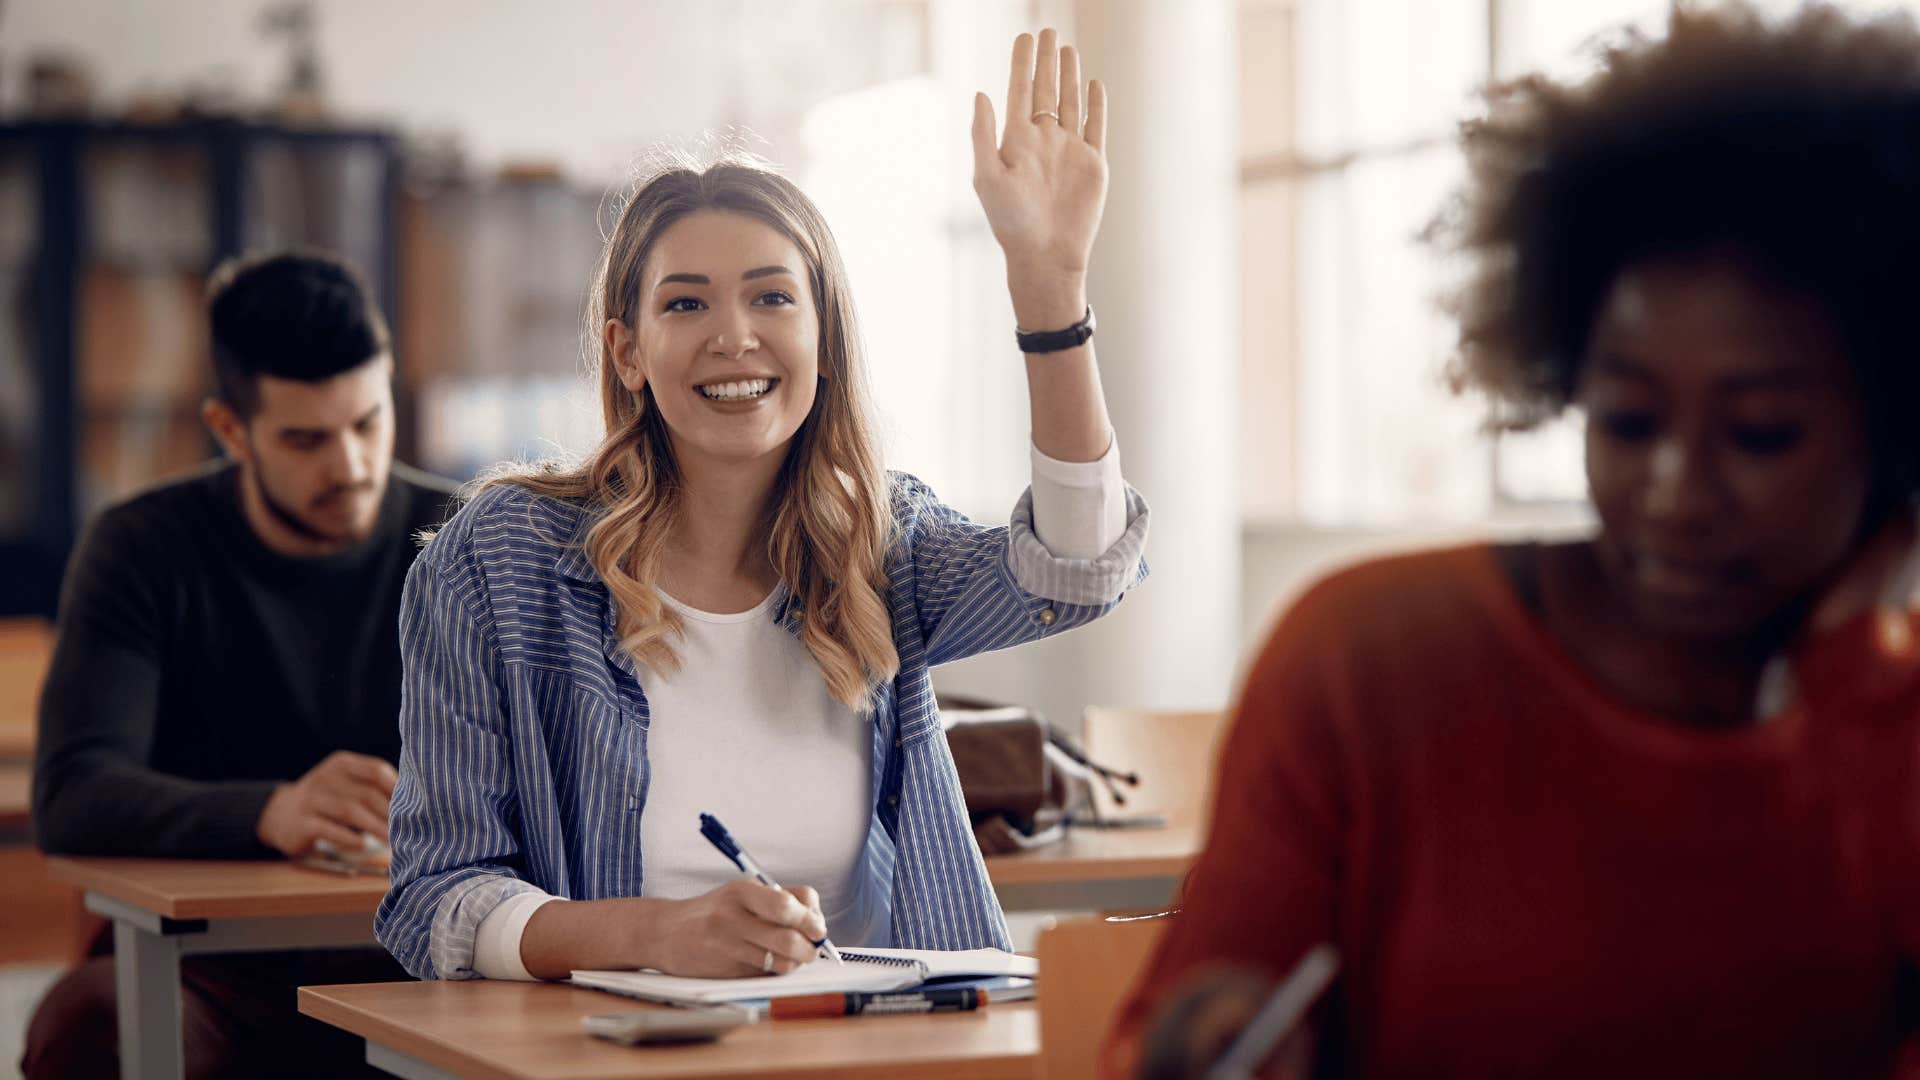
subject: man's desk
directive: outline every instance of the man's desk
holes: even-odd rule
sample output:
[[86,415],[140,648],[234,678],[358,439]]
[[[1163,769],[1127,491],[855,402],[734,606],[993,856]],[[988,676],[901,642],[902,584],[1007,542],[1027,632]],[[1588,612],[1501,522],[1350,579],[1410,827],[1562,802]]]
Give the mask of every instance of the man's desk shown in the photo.
[[10,845],[30,843],[31,823],[30,790],[31,786],[31,767],[23,763],[0,761],[0,844]]
[[178,1078],[182,1073],[180,959],[188,954],[372,946],[372,916],[388,885],[383,875],[345,876],[280,861],[263,862],[54,856],[48,859],[48,871],[55,879],[83,889],[88,910],[113,921],[119,1034],[123,1079]]
[[761,1077],[779,1080],[854,1080],[901,1077],[1014,1078],[1034,1076],[1038,1068],[1039,1024],[1035,1002],[1008,1003],[966,1013],[758,1022],[703,1045],[626,1047],[585,1035],[579,1021],[587,1015],[657,1007],[599,992],[560,985],[475,980],[458,982],[384,983],[300,988],[299,1011],[367,1039],[369,1063],[407,1080],[443,1080],[452,1076],[493,1080],[595,1080],[621,1078]]

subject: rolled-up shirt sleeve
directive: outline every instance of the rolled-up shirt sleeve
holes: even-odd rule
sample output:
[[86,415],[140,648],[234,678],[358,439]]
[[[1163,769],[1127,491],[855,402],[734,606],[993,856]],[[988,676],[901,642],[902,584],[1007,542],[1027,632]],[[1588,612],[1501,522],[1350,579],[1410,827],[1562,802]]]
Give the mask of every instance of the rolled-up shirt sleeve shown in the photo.
[[1057,634],[1102,616],[1148,573],[1144,556],[1150,515],[1145,499],[1122,483],[1126,521],[1119,537],[1093,558],[1063,556],[1050,549],[1035,532],[1033,489],[1023,492],[1005,526],[983,526],[940,502],[926,485],[910,475],[894,474],[894,515],[901,528],[889,569],[894,603],[919,624],[927,665],[936,665]]
[[488,979],[538,981],[527,969],[522,958],[521,945],[527,923],[539,908],[558,898],[538,889],[517,893],[499,904],[482,920],[477,928],[472,969],[479,975]]

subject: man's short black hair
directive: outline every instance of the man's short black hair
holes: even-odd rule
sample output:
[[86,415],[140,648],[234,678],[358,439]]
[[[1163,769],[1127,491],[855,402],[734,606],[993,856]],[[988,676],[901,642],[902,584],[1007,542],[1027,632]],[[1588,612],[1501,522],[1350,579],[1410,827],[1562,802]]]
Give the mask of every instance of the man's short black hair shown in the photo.
[[208,297],[213,360],[220,397],[245,418],[259,408],[258,375],[316,383],[356,368],[391,350],[390,332],[382,313],[369,298],[360,275],[336,256],[314,251],[294,251],[237,257],[224,262],[211,274]]

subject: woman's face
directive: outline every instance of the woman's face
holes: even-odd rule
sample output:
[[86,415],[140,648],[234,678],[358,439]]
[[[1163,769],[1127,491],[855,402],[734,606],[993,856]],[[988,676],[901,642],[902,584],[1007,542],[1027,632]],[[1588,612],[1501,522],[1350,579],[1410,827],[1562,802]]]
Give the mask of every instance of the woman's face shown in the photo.
[[728,212],[700,211],[676,221],[658,239],[644,266],[631,330],[613,322],[607,329],[622,382],[630,391],[650,386],[681,465],[741,464],[783,453],[813,407],[817,389],[819,320],[801,253],[783,234],[756,219]]
[[1650,632],[1732,643],[1811,595],[1833,575],[1857,543],[1871,483],[1864,410],[1837,331],[1815,303],[1744,270],[1731,258],[1659,259],[1631,266],[1616,278],[1597,315],[1576,395],[1587,416],[1586,465],[1601,528],[1601,563],[1630,610]]

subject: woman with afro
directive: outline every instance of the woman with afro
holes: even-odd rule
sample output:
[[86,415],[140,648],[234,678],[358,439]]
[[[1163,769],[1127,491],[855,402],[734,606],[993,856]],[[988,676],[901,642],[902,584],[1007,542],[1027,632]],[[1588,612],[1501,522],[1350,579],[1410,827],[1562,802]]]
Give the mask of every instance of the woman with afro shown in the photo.
[[1528,78],[1492,90],[1486,115],[1462,129],[1471,180],[1434,232],[1468,272],[1457,294],[1460,381],[1491,396],[1495,424],[1526,428],[1571,409],[1581,415],[1597,534],[1579,542],[1466,546],[1373,562],[1324,580],[1294,606],[1250,665],[1221,761],[1210,836],[1166,934],[1110,1039],[1105,1066],[1120,1074],[1208,1056],[1174,1025],[1149,1034],[1159,1008],[1208,989],[1271,985],[1318,942],[1337,948],[1341,975],[1311,1029],[1323,1074],[1447,1076],[1860,1076],[1912,1069],[1910,986],[1920,947],[1920,645],[1909,609],[1920,401],[1920,32],[1904,17],[1859,22],[1818,6],[1778,23],[1738,8],[1674,13],[1663,38],[1626,40],[1583,82]]

